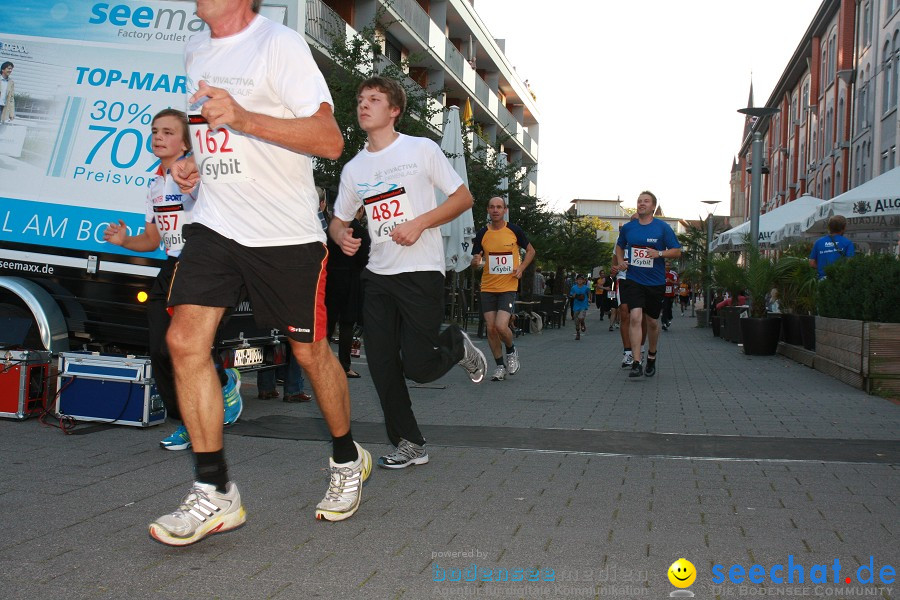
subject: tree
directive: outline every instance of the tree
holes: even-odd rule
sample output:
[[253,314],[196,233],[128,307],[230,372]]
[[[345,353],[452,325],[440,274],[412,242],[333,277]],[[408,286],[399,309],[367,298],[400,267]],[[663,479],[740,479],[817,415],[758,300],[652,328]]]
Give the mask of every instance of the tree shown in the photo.
[[551,237],[547,241],[546,261],[553,266],[556,274],[554,293],[565,293],[563,284],[566,272],[574,270],[585,274],[595,266],[610,263],[612,255],[612,244],[602,242],[597,239],[597,231],[602,230],[605,224],[606,230],[611,230],[610,224],[595,217],[580,217],[567,212],[552,215]]
[[[344,149],[341,156],[335,160],[317,158],[314,173],[317,183],[326,189],[334,191],[338,189],[341,171],[346,164],[363,149],[367,137],[365,132],[359,127],[356,114],[358,86],[366,79],[376,75],[396,80],[402,84],[407,94],[407,108],[396,124],[397,131],[413,136],[435,137],[429,126],[432,117],[441,110],[437,100],[440,90],[426,90],[419,86],[406,75],[410,61],[418,60],[415,53],[398,65],[388,59],[383,53],[379,32],[392,24],[384,7],[380,7],[370,24],[348,39],[342,30],[329,31],[332,41],[329,50],[332,66],[325,77],[334,103],[334,115],[345,141]],[[329,30],[333,28],[331,24],[323,22],[320,26]]]

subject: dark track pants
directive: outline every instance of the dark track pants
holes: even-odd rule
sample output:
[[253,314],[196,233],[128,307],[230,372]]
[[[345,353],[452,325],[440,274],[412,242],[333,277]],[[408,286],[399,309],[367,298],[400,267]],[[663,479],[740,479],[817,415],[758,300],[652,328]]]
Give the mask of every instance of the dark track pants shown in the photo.
[[383,409],[387,433],[392,445],[398,445],[401,438],[420,445],[425,443],[414,415],[406,382],[407,378],[419,383],[427,383],[439,379],[464,357],[463,334],[457,325],[451,325],[441,333],[440,329],[444,313],[444,276],[439,272],[432,271],[382,275],[365,270],[362,275],[364,290],[363,312],[365,325],[363,333],[369,370]]

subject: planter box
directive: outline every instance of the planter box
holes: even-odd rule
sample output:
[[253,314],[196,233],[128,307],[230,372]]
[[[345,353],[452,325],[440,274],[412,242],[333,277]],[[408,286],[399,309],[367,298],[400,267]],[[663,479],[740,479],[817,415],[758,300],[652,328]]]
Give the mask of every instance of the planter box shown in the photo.
[[708,311],[705,309],[696,309],[697,328],[704,328],[707,326],[708,316]]
[[862,354],[863,342],[863,321],[822,317],[816,316],[816,356],[814,362],[814,368],[859,389],[864,389],[864,380]]
[[864,328],[864,348],[863,369],[867,376],[867,392],[893,397],[900,397],[900,323],[890,323],[866,322]]
[[853,386],[871,393],[890,396],[900,395],[900,324],[871,322],[823,317],[816,317],[816,344],[814,368]]

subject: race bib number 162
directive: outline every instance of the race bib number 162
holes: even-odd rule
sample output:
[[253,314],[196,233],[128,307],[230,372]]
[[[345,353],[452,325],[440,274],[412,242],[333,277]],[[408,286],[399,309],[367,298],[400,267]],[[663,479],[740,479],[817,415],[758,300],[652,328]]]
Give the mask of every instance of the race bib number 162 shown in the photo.
[[194,155],[201,179],[204,184],[229,183],[236,183],[250,180],[246,156],[245,140],[239,135],[224,127],[213,130],[209,129],[207,120],[201,115],[193,114],[188,117],[189,127]]

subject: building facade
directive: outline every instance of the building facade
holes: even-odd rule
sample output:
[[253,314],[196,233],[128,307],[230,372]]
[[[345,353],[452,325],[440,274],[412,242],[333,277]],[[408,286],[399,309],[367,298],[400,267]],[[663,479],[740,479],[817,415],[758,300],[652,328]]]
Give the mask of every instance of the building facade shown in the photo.
[[749,218],[750,180],[749,168],[752,163],[752,133],[758,131],[763,135],[764,163],[760,200],[762,213],[771,210],[805,194],[828,200],[897,166],[898,118],[898,82],[900,75],[900,0],[824,0],[764,106],[781,109],[774,117],[747,122],[736,165],[732,165],[732,215]]
[[[539,117],[536,98],[526,82],[519,77],[505,55],[503,40],[495,40],[477,14],[473,0],[298,0],[306,5],[306,37],[318,59],[326,59],[335,31],[344,32],[347,36],[374,24],[386,58],[398,64],[408,61],[408,75],[414,83],[428,90],[442,90],[442,107],[459,106],[464,116],[471,116],[474,129],[469,141],[474,149],[484,148],[491,157],[495,146],[507,156],[507,160],[528,169],[528,193],[536,195],[539,128]],[[432,123],[439,134],[440,123]]]

